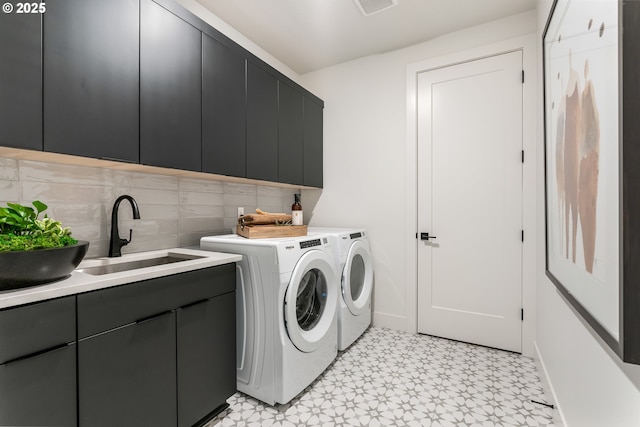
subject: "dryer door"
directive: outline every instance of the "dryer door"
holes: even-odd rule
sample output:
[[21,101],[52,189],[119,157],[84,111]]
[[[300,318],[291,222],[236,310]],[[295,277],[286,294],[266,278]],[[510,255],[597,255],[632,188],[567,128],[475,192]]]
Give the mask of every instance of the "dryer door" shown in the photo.
[[333,265],[333,261],[325,251],[311,250],[302,256],[295,267],[285,294],[285,304],[284,308],[285,326],[289,337],[293,343],[302,352],[312,352],[319,348],[322,344],[323,339],[335,324],[338,296],[338,291],[335,286],[337,276]]
[[342,296],[344,301],[350,312],[354,315],[359,315],[370,309],[368,303],[372,292],[373,282],[373,269],[371,257],[368,244],[360,240],[356,240],[350,247],[342,274]]

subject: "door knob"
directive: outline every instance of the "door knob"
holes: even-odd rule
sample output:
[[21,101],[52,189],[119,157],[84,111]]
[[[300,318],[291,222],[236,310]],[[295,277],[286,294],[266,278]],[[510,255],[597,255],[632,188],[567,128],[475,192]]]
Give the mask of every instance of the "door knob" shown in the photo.
[[437,237],[435,236],[430,236],[428,232],[427,233],[421,232],[420,235],[420,239],[423,240],[435,239]]

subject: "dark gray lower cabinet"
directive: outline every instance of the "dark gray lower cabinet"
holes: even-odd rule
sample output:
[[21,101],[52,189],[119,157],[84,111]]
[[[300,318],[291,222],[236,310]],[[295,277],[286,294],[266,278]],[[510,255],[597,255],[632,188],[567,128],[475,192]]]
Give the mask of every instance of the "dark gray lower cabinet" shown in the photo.
[[208,416],[226,404],[226,399],[236,391],[236,368],[235,291],[177,310],[177,343],[178,427],[198,426],[198,422],[209,420]]
[[12,308],[0,310],[0,426],[55,426],[76,427],[200,426],[226,407],[226,400],[236,391],[235,264],[226,264]]
[[192,426],[218,412],[236,389],[235,348],[235,264],[227,264],[143,281],[78,295],[78,348],[79,422],[81,426]]
[[0,426],[76,426],[76,347],[74,343],[64,347],[5,363],[0,365]]
[[0,426],[49,425],[76,426],[76,353],[75,336],[76,322],[75,297],[73,296],[28,305],[0,310]]
[[156,427],[176,425],[175,326],[175,313],[171,312],[81,340],[78,344],[79,412],[79,422],[81,426],[140,426],[147,425]]

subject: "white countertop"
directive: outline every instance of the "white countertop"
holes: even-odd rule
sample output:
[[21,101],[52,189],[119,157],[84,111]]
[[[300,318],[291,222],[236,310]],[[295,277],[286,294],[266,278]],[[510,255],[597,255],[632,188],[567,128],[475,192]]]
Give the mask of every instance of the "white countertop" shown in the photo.
[[172,263],[101,275],[93,275],[76,271],[72,272],[71,277],[55,282],[21,289],[0,291],[0,309],[101,289],[160,277],[179,273],[236,262],[242,259],[241,255],[182,248],[174,248],[122,255],[124,256],[117,258],[105,258],[87,259],[81,262],[77,269],[116,263],[126,262],[165,256],[171,254],[181,254],[203,257]]

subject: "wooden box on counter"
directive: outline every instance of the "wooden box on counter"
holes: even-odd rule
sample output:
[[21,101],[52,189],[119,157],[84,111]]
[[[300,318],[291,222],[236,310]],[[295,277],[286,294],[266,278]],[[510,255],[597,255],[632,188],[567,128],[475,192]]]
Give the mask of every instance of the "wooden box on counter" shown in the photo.
[[286,237],[307,236],[307,226],[305,225],[298,226],[288,225],[244,225],[246,226],[236,225],[236,233],[241,236],[247,238],[275,238]]

